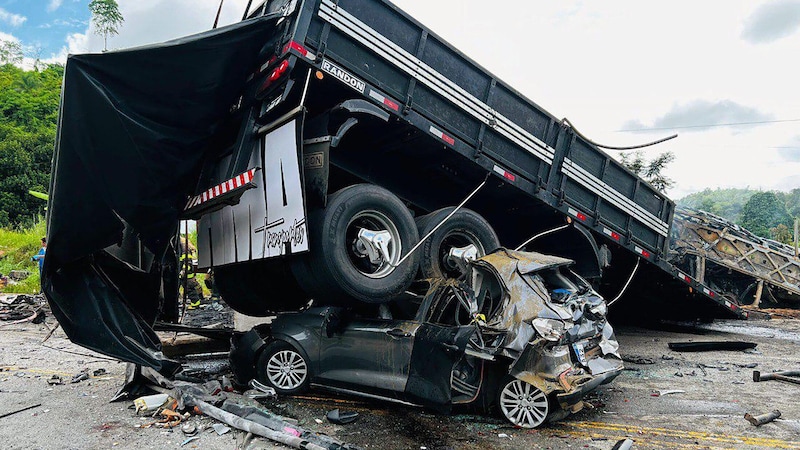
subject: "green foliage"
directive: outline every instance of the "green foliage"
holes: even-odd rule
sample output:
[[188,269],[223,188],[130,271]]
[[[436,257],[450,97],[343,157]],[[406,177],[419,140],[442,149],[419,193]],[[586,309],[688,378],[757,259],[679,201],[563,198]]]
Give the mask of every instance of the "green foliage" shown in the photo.
[[787,229],[793,226],[793,220],[787,211],[785,203],[772,191],[754,193],[743,207],[741,213],[738,223],[756,235],[767,238],[772,238],[771,229],[776,228],[780,225],[784,225]]
[[22,270],[30,272],[31,276],[18,284],[7,286],[1,290],[6,293],[31,293],[38,292],[40,283],[37,262],[31,261],[31,257],[39,251],[41,245],[40,240],[45,234],[45,221],[39,220],[36,224],[25,230],[12,230],[0,227],[0,273],[6,275],[13,270]]
[[621,156],[621,163],[634,173],[649,182],[653,187],[662,192],[674,185],[674,181],[668,177],[663,173],[666,168],[675,158],[674,154],[670,152],[665,152],[658,155],[653,160],[647,161],[642,150],[638,150],[633,153],[623,153]]
[[109,35],[117,35],[119,26],[123,23],[124,19],[121,14],[116,0],[92,0],[88,6],[91,13],[91,21],[95,28],[97,34],[104,37],[104,51],[107,51],[107,40]]
[[9,40],[0,40],[0,64],[11,64],[9,65],[20,64],[23,60],[23,53],[21,43]]
[[8,64],[0,67],[0,227],[31,226],[46,205],[29,194],[29,190],[48,192],[60,96],[61,83],[64,69],[59,65],[50,65],[41,71],[35,70],[27,71]]
[[708,189],[695,193],[689,195],[677,201],[677,205],[701,210],[712,213],[732,221],[737,221],[741,212],[742,207],[749,200],[751,196],[759,191],[746,188],[734,188],[722,189],[719,188],[715,189]]

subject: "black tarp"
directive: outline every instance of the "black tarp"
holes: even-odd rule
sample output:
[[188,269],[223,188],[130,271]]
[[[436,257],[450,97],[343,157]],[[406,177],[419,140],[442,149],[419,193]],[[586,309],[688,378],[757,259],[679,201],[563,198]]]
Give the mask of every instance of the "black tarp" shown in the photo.
[[[260,53],[274,44],[277,16],[260,18],[161,44],[99,54],[72,55],[68,59],[65,72],[60,117],[53,164],[48,215],[48,247],[44,266],[43,289],[55,316],[70,339],[83,347],[167,373],[179,367],[160,353],[160,343],[151,326],[165,297],[175,299],[176,289],[164,289],[163,279],[176,276],[168,261],[175,259],[169,245],[177,230],[181,211],[196,186],[208,141],[214,135],[243,91],[248,74],[258,67]],[[143,250],[154,256],[152,265],[133,264],[119,257],[120,251],[104,250],[122,244],[123,228],[141,241]]]

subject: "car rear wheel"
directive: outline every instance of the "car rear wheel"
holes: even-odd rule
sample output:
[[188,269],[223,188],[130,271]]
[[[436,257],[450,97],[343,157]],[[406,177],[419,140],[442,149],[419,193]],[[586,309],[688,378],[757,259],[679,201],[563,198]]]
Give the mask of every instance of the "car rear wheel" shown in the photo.
[[498,399],[497,404],[501,412],[506,419],[514,425],[524,428],[537,428],[547,420],[550,409],[548,399],[544,392],[532,385],[523,381],[516,379],[508,379],[508,381],[502,384],[498,394]]
[[[422,278],[459,278],[463,273],[463,269],[455,256],[451,254],[451,250],[471,251],[474,258],[479,258],[500,247],[499,239],[490,224],[480,215],[474,211],[465,208],[459,210],[430,236],[422,245],[420,249],[421,256],[420,267]],[[453,211],[455,207],[448,207],[433,212],[417,219],[417,225],[420,239],[430,232]]]
[[338,304],[350,298],[369,303],[384,303],[400,295],[410,286],[418,268],[418,256],[414,253],[401,264],[400,260],[418,241],[417,230],[412,216],[401,200],[387,190],[371,184],[359,184],[344,188],[328,197],[327,207],[309,214],[310,252],[292,262],[292,271],[299,282],[315,300],[315,304]]
[[310,365],[304,356],[289,343],[282,341],[274,341],[265,348],[258,360],[257,371],[259,380],[274,388],[278,394],[289,395],[302,393],[306,391],[310,383]]

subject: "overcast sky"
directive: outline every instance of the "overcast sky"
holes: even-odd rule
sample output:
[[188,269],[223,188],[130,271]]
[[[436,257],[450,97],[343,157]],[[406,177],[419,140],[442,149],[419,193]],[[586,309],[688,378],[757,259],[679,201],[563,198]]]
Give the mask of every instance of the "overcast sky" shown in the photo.
[[[634,145],[678,133],[679,138],[649,149],[649,153],[672,151],[677,156],[667,172],[677,183],[668,193],[675,199],[706,187],[744,187],[787,190],[800,187],[800,62],[800,0],[741,1],[721,0],[650,2],[633,0],[561,1],[395,0],[395,3],[459,49],[559,118],[566,117],[585,135],[606,145]],[[86,0],[0,0],[0,39],[17,39],[29,49],[36,47],[43,58],[63,60],[67,54],[102,50],[102,38],[91,32]],[[120,48],[159,41],[209,29],[219,4],[217,0],[118,0],[126,23],[108,45]],[[246,0],[224,0],[222,24],[240,19]]]

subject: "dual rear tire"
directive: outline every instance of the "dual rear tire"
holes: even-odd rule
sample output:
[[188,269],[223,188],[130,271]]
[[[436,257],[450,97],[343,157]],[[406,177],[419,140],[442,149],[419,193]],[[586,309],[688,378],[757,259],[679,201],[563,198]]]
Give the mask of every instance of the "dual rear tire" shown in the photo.
[[[474,246],[478,258],[499,247],[499,241],[493,229],[485,219],[475,212],[465,208],[458,211],[440,226],[438,225],[454,211],[453,207],[440,209],[415,220],[403,202],[388,190],[371,184],[360,184],[347,187],[329,196],[326,208],[309,213],[310,252],[291,263],[292,273],[310,296],[327,304],[344,304],[353,299],[367,303],[384,303],[406,292],[418,274],[423,278],[455,278],[461,276],[463,269],[450,256],[450,249]],[[408,256],[408,252],[425,236],[432,232],[418,250]]]

